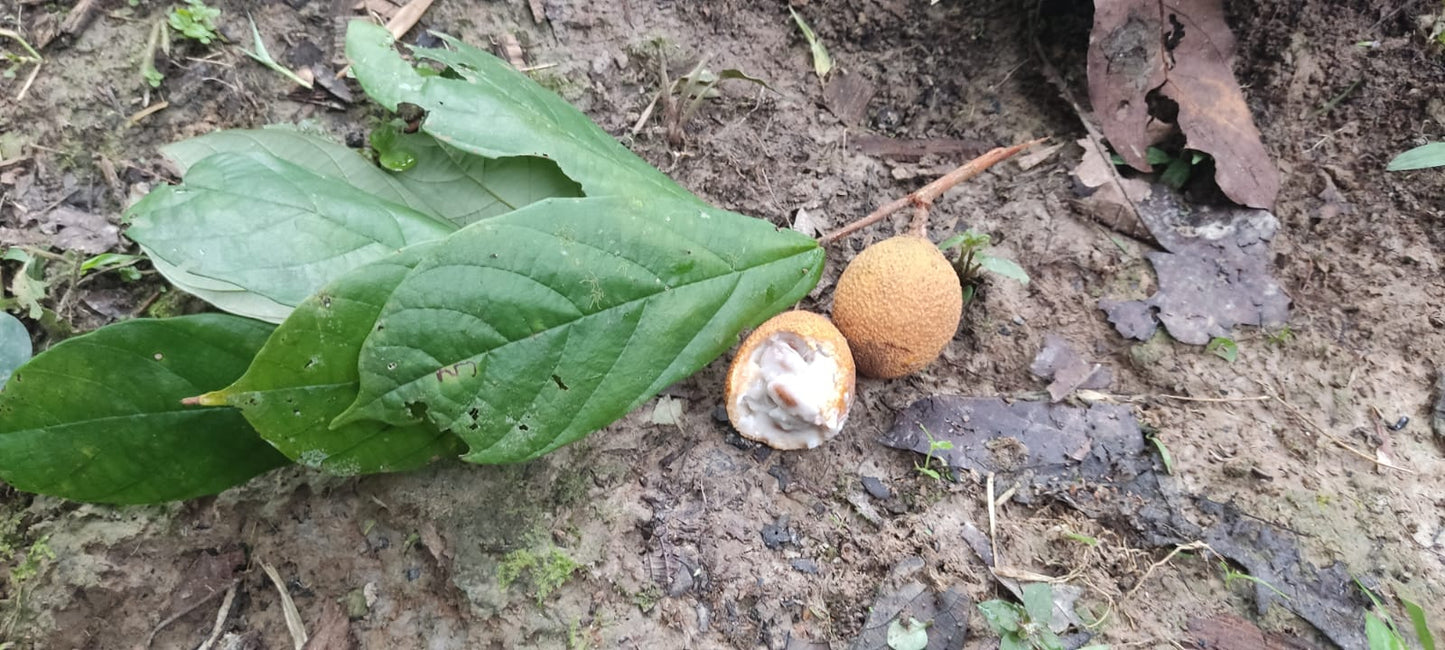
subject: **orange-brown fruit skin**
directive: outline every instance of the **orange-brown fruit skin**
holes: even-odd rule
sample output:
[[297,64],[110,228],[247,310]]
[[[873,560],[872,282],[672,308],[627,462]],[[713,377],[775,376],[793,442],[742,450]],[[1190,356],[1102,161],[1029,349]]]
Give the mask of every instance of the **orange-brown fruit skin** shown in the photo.
[[[845,378],[844,386],[838,392],[834,406],[847,413],[855,396],[856,380],[856,368],[848,342],[835,325],[827,317],[800,309],[781,313],[764,322],[743,341],[730,365],[725,387],[725,403],[729,418],[736,429],[738,423],[742,421],[742,414],[737,412],[739,391],[746,390],[741,384],[743,367],[752,356],[757,346],[778,332],[792,332],[813,343],[837,360],[839,371]],[[768,443],[744,431],[738,429],[740,435],[755,441]]]
[[962,314],[962,292],[957,273],[936,246],[926,238],[904,235],[880,241],[859,253],[843,272],[834,290],[833,321],[848,340],[858,371],[869,377],[886,379],[901,377],[918,371],[936,359],[956,333]]

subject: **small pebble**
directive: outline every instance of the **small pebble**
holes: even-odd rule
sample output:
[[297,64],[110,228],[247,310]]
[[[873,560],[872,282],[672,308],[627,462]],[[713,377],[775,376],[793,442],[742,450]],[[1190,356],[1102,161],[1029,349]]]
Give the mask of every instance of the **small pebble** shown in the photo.
[[408,581],[414,581],[421,576],[421,568],[410,568],[405,571],[405,576]]
[[768,471],[769,475],[777,479],[779,490],[781,492],[787,492],[792,480],[791,473],[787,468],[780,464],[774,464]]
[[782,515],[774,523],[765,525],[761,530],[761,536],[765,547],[771,550],[776,550],[793,541],[793,535],[789,528],[789,519],[788,515]]
[[881,501],[885,501],[892,498],[891,490],[878,478],[870,476],[865,476],[861,478],[862,485],[867,493],[873,498]]
[[796,570],[806,574],[817,574],[819,570],[818,566],[813,559],[799,558],[791,561],[791,566]]

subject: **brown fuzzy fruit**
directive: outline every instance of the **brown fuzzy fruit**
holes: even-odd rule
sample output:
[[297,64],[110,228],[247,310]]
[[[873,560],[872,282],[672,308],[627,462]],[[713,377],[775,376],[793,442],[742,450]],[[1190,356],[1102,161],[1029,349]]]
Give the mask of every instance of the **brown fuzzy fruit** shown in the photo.
[[904,235],[880,241],[859,253],[843,272],[834,290],[833,320],[848,340],[859,371],[864,375],[877,378],[896,378],[918,371],[936,359],[956,333],[962,314],[961,284],[956,272],[936,246],[926,238]]
[[746,338],[730,366],[725,391],[726,407],[730,421],[742,436],[782,450],[810,449],[835,436],[842,428],[854,398],[855,376],[854,365],[847,341],[826,317],[806,311],[788,311],[765,322]]

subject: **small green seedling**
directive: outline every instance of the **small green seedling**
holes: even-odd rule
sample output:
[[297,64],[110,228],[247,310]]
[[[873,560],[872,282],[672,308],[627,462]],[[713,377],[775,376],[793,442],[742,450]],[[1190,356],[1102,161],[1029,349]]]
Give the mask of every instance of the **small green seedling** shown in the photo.
[[704,55],[689,72],[674,80],[670,80],[667,70],[666,43],[659,40],[653,42],[659,67],[659,89],[633,129],[636,134],[650,118],[655,107],[660,104],[662,111],[662,120],[669,144],[675,147],[681,147],[685,140],[684,126],[696,115],[705,100],[719,96],[718,86],[722,81],[741,80],[774,90],[765,80],[748,74],[738,69],[730,68],[715,72],[706,67],[708,56]]
[[822,41],[803,18],[789,6],[789,12],[808,44],[811,52],[814,70],[821,83],[833,68],[831,57]]
[[1236,570],[1225,561],[1221,559],[1219,563],[1223,576],[1226,588],[1230,587],[1235,581],[1241,580],[1253,583],[1257,585],[1262,586],[1272,591],[1282,599],[1288,601],[1292,600],[1289,596],[1264,579]]
[[1152,443],[1160,454],[1161,460],[1164,464],[1166,473],[1170,474],[1174,474],[1174,464],[1172,455],[1166,446],[1158,436],[1158,431],[1152,427],[1140,427],[1143,429],[1146,439]]
[[124,281],[131,282],[141,279],[142,273],[134,266],[145,258],[143,256],[111,253],[105,253],[88,258],[80,263],[79,270],[81,275],[85,276],[113,271]]
[[1237,344],[1231,339],[1224,337],[1214,337],[1206,346],[1206,352],[1210,353],[1224,360],[1229,363],[1234,363],[1237,359],[1238,353]]
[[168,26],[185,37],[194,40],[204,45],[208,45],[214,40],[224,40],[218,32],[215,20],[220,17],[221,10],[207,6],[202,0],[187,0],[186,6],[178,6],[173,8],[168,15]]
[[1407,150],[1391,160],[1387,167],[1387,171],[1405,171],[1445,166],[1445,141],[1427,144]]
[[925,434],[929,441],[929,449],[924,463],[920,465],[915,462],[916,471],[935,480],[942,480],[943,474],[950,471],[947,465],[941,458],[937,459],[944,472],[933,469],[932,464],[935,459],[934,452],[954,449],[953,441],[943,440],[936,440],[927,429],[920,423],[919,427]]
[[286,77],[304,88],[310,89],[314,86],[311,81],[304,79],[288,68],[278,62],[272,57],[267,49],[253,18],[248,16],[253,37],[253,45],[254,51],[242,49],[245,54],[268,68]]
[[[1146,151],[1146,160],[1151,166],[1164,168],[1159,177],[1160,182],[1176,190],[1182,189],[1186,185],[1193,174],[1194,169],[1201,163],[1209,159],[1208,155],[1202,152],[1185,149],[1176,155],[1157,147],[1149,147]],[[1126,164],[1121,156],[1115,154],[1110,158],[1116,166]]]
[[1266,339],[1269,344],[1281,347],[1293,341],[1295,337],[1295,333],[1286,325],[1276,331],[1266,333]]
[[960,255],[954,266],[963,287],[964,305],[972,301],[983,272],[993,273],[1019,282],[1027,286],[1031,279],[1019,264],[1010,259],[994,256],[984,252],[991,244],[991,236],[971,229],[967,229],[948,238],[938,245],[940,250],[946,252],[954,248],[960,248]]
[[1053,601],[1052,586],[1047,583],[1031,583],[1023,587],[1023,605],[998,599],[978,603],[978,607],[990,629],[1000,636],[1000,650],[1063,650],[1063,642],[1049,627],[1053,612]]
[[[1356,578],[1356,586],[1371,600],[1372,610],[1365,613],[1365,630],[1369,650],[1408,650],[1410,646],[1405,635],[1399,629],[1381,601],[1372,590],[1366,587]],[[1436,646],[1434,636],[1430,629],[1424,610],[1420,605],[1402,597],[1399,598],[1412,624],[1414,635],[1420,648],[1424,650],[1435,650]]]

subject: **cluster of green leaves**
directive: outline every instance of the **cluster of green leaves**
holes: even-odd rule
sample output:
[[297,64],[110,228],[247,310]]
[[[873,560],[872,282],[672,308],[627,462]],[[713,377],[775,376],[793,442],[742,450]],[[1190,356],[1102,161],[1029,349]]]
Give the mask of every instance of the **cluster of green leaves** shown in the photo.
[[1004,600],[993,600],[981,602],[977,606],[986,623],[992,631],[1000,636],[1000,650],[1063,650],[1062,640],[1049,628],[1053,610],[1052,586],[1047,583],[1030,583],[1022,588],[1022,605]]
[[1031,279],[1021,266],[1011,259],[995,256],[985,252],[991,245],[991,237],[970,228],[961,233],[957,233],[938,244],[939,249],[946,253],[954,248],[960,249],[959,257],[953,264],[962,285],[965,305],[970,302],[975,294],[983,273],[987,272],[1011,279],[1027,286]]
[[186,5],[173,7],[166,18],[170,28],[186,38],[195,40],[204,45],[208,45],[215,40],[221,40],[215,21],[221,14],[220,10],[206,5],[203,0],[186,0]]
[[[999,599],[981,602],[977,605],[986,623],[992,631],[1000,636],[1000,650],[1062,650],[1064,646],[1062,640],[1050,627],[1053,616],[1054,605],[1052,584],[1040,582],[1027,584],[1022,587],[1021,604]],[[1107,650],[1107,645],[1096,644],[1083,647],[1079,650]]]
[[158,188],[127,211],[128,234],[172,284],[230,313],[122,322],[59,344],[20,367],[0,397],[0,478],[18,488],[79,500],[131,503],[182,499],[218,491],[290,461],[340,475],[412,469],[447,454],[480,464],[532,460],[605,426],[721,355],[743,330],[790,306],[813,288],[822,270],[823,253],[814,240],[768,223],[707,205],[627,150],[573,107],[485,52],[448,38],[449,49],[412,48],[419,69],[401,57],[384,28],[356,21],[348,31],[347,51],[366,94],[419,129],[386,130],[389,146],[415,158],[410,164],[380,166],[332,140],[288,128],[217,132],[169,146],[164,152],[184,173],[183,184]]

